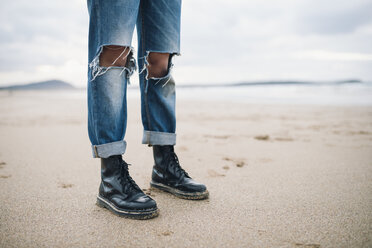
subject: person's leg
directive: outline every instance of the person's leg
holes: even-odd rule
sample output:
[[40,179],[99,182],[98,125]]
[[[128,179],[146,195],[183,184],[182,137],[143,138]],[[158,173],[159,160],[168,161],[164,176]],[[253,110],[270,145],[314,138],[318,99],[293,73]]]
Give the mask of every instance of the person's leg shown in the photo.
[[132,49],[130,45],[134,28],[138,13],[139,0],[114,0],[110,1],[88,0],[88,8],[90,16],[89,31],[89,57],[88,80],[88,127],[89,137],[92,145],[93,157],[101,158],[101,182],[97,199],[97,205],[108,209],[117,215],[131,218],[148,219],[158,215],[156,202],[143,192],[129,175],[127,162],[123,161],[121,155],[125,153],[126,144],[124,140],[127,116],[126,91],[127,83],[136,67]]
[[138,47],[138,62],[140,74],[141,104],[141,113],[144,130],[142,143],[152,145],[174,145],[176,141],[175,94],[175,83],[171,75],[172,61],[172,57],[179,54],[180,46],[180,35],[179,37],[181,0],[161,0],[157,1],[143,0],[141,2],[137,23]]
[[89,48],[88,87],[88,131],[94,157],[106,158],[113,155],[120,155],[125,153],[126,145],[124,139],[126,128],[127,111],[126,106],[126,89],[129,78],[133,73],[136,67],[131,46],[132,37],[138,13],[137,11],[139,4],[137,0],[119,1],[110,1],[88,0],[88,8],[90,17],[89,24]]
[[207,198],[209,193],[204,185],[196,182],[181,168],[173,147],[176,143],[175,88],[175,81],[171,75],[172,61],[173,56],[179,54],[180,48],[180,22],[181,0],[142,0],[140,6],[137,24],[137,28],[139,45],[139,53],[138,57],[140,72],[140,76],[142,120],[144,128],[143,143],[153,147],[153,151],[155,163],[153,169],[151,186],[171,193],[177,196],[188,199],[203,199]]

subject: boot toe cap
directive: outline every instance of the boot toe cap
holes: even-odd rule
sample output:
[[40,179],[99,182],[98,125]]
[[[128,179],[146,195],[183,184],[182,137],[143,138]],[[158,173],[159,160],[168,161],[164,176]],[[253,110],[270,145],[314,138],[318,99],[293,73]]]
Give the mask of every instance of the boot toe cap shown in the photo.
[[111,201],[114,202],[117,207],[123,210],[131,211],[138,210],[148,211],[149,210],[153,210],[157,209],[157,205],[155,201],[155,200],[144,194],[138,194],[131,199],[113,198],[112,197]]
[[192,179],[189,179],[181,185],[184,187],[182,187],[184,191],[192,193],[197,192],[204,192],[208,189],[207,188],[204,184],[200,183],[197,182]]
[[141,207],[143,209],[156,209],[157,207],[156,201],[152,199],[152,198],[147,195],[143,194],[144,195],[141,195],[133,201],[133,204],[138,207]]

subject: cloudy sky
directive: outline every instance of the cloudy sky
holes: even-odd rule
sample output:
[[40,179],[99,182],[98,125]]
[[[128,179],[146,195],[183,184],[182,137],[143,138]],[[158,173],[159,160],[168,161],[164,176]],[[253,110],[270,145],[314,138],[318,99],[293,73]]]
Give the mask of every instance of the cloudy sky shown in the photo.
[[[328,81],[355,78],[372,82],[372,0],[228,0],[184,0],[182,5],[181,56],[176,58],[174,76],[179,84],[194,83],[224,83],[244,81],[284,80],[307,80]],[[88,14],[85,0],[51,1],[45,0],[1,0],[2,6],[0,10],[0,85],[29,82],[52,79],[61,79],[80,87],[86,87]],[[132,83],[139,83],[135,75]]]

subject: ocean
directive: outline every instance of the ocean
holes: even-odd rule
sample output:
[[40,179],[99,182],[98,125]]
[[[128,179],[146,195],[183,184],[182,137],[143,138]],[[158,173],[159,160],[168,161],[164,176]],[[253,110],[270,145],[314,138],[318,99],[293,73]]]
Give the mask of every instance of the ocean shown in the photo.
[[306,104],[329,105],[365,105],[372,106],[372,83],[347,83],[343,84],[292,84],[258,85],[222,87],[209,87],[201,88],[195,87],[181,88],[177,89],[177,97],[183,99],[218,100],[230,101],[235,102],[273,104]]
[[[333,83],[321,84],[323,83],[311,84],[293,83],[289,84],[285,83],[281,84],[261,84],[227,86],[186,86],[180,85],[177,89],[176,94],[178,100],[218,101],[224,101],[248,103],[271,104],[297,104],[330,105],[353,105],[372,106],[372,83]],[[86,98],[86,89],[79,89],[65,92],[57,91],[61,97]],[[138,85],[128,85],[128,98],[140,98],[140,93]]]

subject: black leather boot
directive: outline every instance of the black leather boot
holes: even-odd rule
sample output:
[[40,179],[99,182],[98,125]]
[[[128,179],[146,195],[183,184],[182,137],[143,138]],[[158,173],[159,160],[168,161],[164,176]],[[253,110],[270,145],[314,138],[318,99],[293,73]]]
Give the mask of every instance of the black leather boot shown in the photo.
[[148,219],[158,216],[158,211],[156,202],[142,191],[130,176],[128,170],[128,164],[124,161],[122,159],[121,155],[116,155],[108,158],[101,158],[101,183],[99,189],[99,193],[97,197],[97,205],[108,209],[119,216],[138,219]]
[[189,176],[185,170],[181,168],[178,158],[174,151],[174,146],[165,146],[153,145],[153,152],[155,163],[152,174],[152,180],[150,184],[153,187],[170,193],[176,196],[181,198],[195,200],[204,199],[208,198],[209,194],[205,185],[195,181]]

